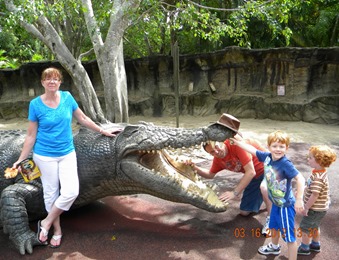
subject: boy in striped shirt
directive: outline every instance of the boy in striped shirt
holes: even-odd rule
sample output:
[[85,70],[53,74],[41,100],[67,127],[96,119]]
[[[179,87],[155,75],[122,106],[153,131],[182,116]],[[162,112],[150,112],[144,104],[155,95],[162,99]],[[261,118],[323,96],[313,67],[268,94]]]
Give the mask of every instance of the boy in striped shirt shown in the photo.
[[336,159],[336,154],[333,149],[325,145],[310,146],[308,158],[308,163],[313,169],[311,174],[307,180],[304,192],[304,204],[303,217],[300,224],[300,228],[302,232],[302,242],[298,249],[298,255],[310,255],[310,251],[320,252],[320,223],[329,208],[330,201],[329,190],[329,185],[327,173],[327,169]]

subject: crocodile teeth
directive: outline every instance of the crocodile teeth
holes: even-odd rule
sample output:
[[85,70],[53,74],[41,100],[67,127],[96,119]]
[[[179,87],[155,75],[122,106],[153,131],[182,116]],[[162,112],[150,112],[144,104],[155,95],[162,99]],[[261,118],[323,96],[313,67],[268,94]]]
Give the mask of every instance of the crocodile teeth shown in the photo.
[[216,142],[214,141],[208,141],[208,143],[212,148],[213,150],[215,147]]
[[218,189],[218,186],[215,184],[213,184],[211,188],[214,192],[215,191]]

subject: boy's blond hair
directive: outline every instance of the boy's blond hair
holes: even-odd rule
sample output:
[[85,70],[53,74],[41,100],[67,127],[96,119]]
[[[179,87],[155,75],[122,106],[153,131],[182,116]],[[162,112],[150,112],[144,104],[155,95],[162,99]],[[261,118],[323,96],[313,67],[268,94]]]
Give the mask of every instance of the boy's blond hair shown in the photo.
[[278,142],[284,144],[288,147],[290,143],[290,138],[287,134],[287,133],[280,130],[278,130],[269,134],[267,138],[267,143],[269,147],[273,142]]
[[319,145],[315,146],[311,146],[308,151],[312,154],[315,159],[316,162],[322,167],[329,167],[336,159],[336,155],[335,151],[328,146],[326,145]]

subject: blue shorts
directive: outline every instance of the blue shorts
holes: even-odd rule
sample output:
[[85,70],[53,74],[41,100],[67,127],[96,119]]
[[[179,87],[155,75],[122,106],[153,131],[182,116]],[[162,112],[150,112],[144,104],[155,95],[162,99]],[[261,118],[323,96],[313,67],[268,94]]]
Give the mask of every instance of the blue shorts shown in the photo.
[[279,207],[272,203],[272,207],[270,217],[269,228],[275,230],[271,230],[271,236],[275,236],[279,234],[276,233],[280,233],[280,237],[282,237],[284,241],[290,243],[290,242],[294,242],[296,241],[295,232],[295,218],[296,212],[294,208],[294,204],[290,206],[286,207]]
[[240,210],[250,212],[259,212],[260,208],[262,204],[263,200],[260,188],[260,185],[264,177],[264,174],[263,174],[257,178],[253,178],[246,188],[245,189],[243,193],[242,200],[241,198]]

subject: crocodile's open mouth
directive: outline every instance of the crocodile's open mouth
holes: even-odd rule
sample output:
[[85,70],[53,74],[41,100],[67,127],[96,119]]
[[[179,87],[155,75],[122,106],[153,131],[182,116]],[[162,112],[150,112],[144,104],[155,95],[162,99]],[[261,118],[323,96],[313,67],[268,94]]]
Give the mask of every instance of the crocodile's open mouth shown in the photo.
[[169,151],[165,149],[162,150],[150,153],[143,154],[140,158],[140,163],[144,166],[157,172],[161,172],[163,174],[170,176],[174,175],[175,173],[179,173],[178,177],[179,176],[183,176],[194,182],[198,176],[193,170],[191,166],[186,164],[182,161],[179,161],[178,156],[176,159],[170,156]]
[[[217,187],[216,185],[212,186],[205,183],[202,179],[193,169],[190,165],[185,163],[185,159],[181,158],[175,150],[163,149],[157,151],[139,152],[139,164],[153,172],[153,174],[163,178],[181,187],[186,192],[183,196],[183,201],[185,196],[190,197],[194,200],[199,201],[198,203],[204,204],[206,205],[199,207],[212,211],[225,211],[228,205],[219,200],[218,196],[215,191]],[[163,185],[167,185],[165,181]]]

